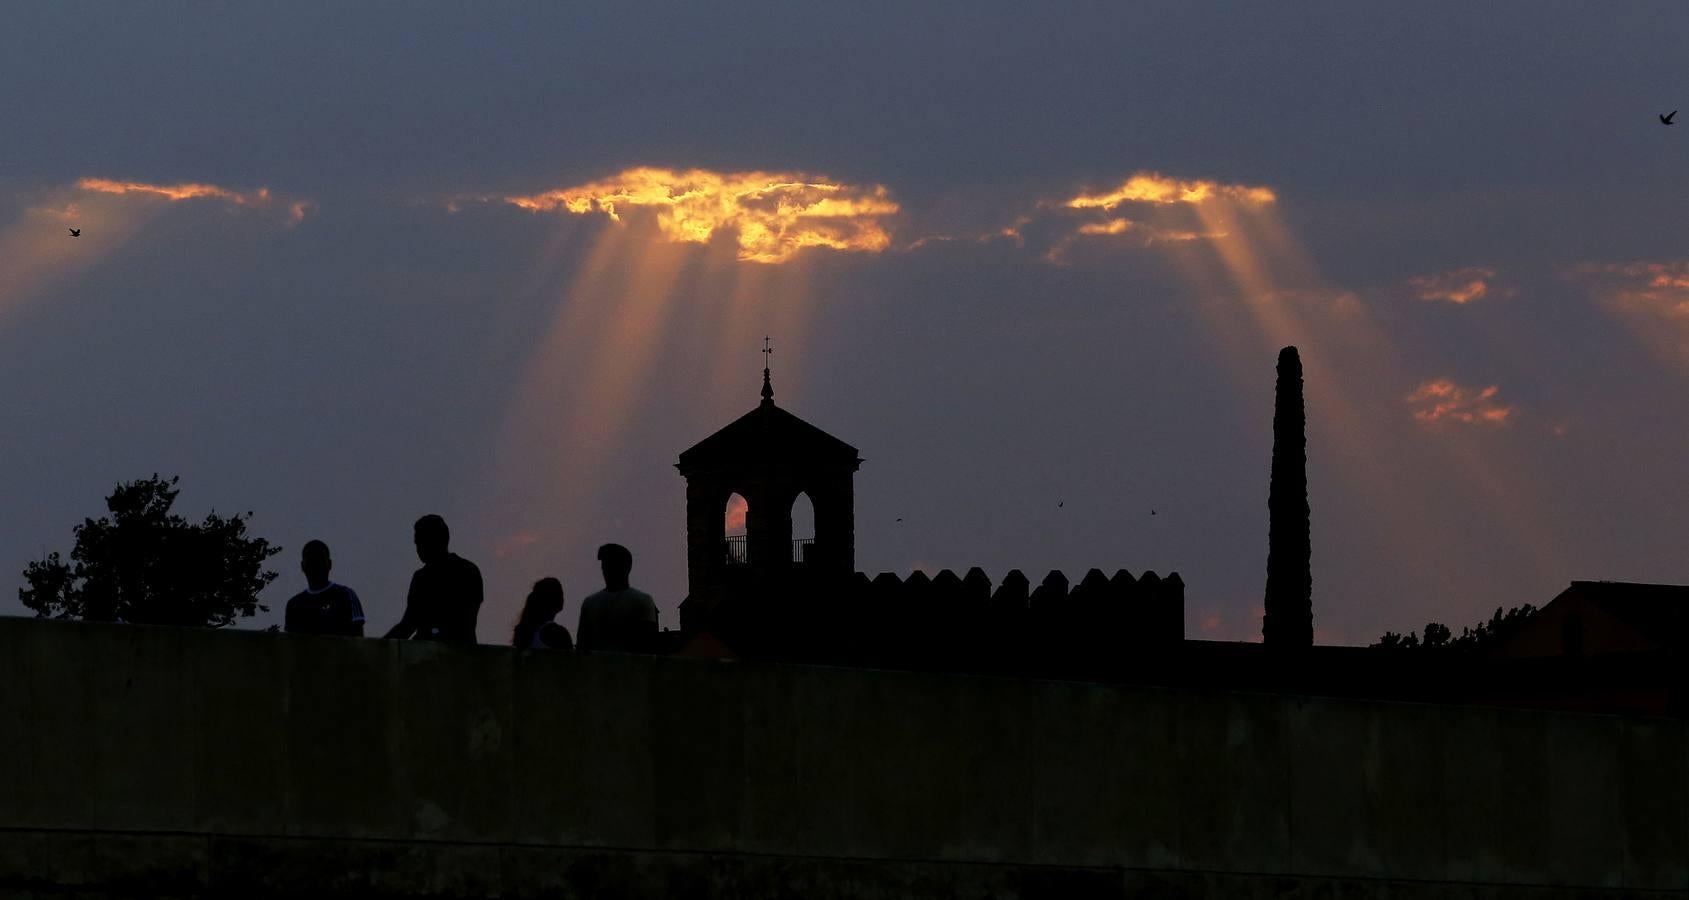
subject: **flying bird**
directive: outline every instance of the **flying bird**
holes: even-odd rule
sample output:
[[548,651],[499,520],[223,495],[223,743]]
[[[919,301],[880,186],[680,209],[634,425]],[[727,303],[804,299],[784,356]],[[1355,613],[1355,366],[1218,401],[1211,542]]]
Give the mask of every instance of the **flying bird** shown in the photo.
[[1153,516],[1157,515],[1157,514],[1156,510],[1152,509],[1150,511],[1150,515]]
[[69,228],[69,233],[71,237],[76,238],[81,236],[81,229],[77,228]]
[[1060,501],[1058,501],[1058,508],[1062,508],[1064,506],[1064,502]]
[[1675,110],[1668,114],[1663,114],[1658,117],[1663,125],[1670,125],[1674,124],[1673,119],[1677,112],[1676,110]]

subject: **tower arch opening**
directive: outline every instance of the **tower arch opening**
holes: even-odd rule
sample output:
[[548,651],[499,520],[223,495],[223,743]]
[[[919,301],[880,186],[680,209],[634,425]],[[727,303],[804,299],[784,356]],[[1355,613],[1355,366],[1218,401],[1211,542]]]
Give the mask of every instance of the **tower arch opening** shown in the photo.
[[800,565],[809,563],[816,533],[815,528],[815,511],[813,502],[807,492],[800,491],[793,500],[789,513],[790,529],[792,540],[792,562]]
[[723,512],[724,550],[724,563],[730,566],[744,566],[749,564],[748,527],[749,503],[743,495],[737,492],[731,492],[727,497]]

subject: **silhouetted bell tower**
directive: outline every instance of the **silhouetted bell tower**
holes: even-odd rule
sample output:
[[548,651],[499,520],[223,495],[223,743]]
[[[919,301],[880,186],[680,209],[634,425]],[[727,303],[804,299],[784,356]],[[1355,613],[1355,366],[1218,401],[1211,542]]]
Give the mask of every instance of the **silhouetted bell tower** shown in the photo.
[[[818,575],[845,577],[854,571],[853,477],[862,462],[855,448],[776,406],[766,358],[759,406],[682,453],[676,467],[687,482],[687,529],[689,592],[697,596],[723,583],[729,567],[742,567],[752,573],[779,573],[801,566]],[[729,547],[725,525],[726,505],[734,492],[746,499],[746,532],[743,547]],[[807,495],[815,513],[813,543],[793,541],[792,508],[799,494]]]

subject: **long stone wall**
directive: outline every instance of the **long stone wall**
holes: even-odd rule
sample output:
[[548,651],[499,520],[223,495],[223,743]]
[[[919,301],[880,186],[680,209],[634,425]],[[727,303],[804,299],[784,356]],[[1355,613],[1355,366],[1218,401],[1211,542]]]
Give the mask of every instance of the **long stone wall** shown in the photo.
[[518,653],[500,648],[0,620],[0,896],[111,897],[902,897],[1689,896],[1689,749],[1681,722],[1040,681],[635,657]]

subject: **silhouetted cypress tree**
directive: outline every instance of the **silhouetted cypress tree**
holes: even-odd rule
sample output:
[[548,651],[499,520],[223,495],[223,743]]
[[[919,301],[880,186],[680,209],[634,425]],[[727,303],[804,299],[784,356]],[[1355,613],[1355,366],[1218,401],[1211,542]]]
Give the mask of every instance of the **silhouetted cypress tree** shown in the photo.
[[1276,646],[1308,646],[1312,644],[1310,513],[1307,492],[1305,418],[1302,388],[1302,368],[1296,347],[1282,348],[1278,358],[1269,500],[1269,541],[1268,572],[1264,604],[1263,643]]

